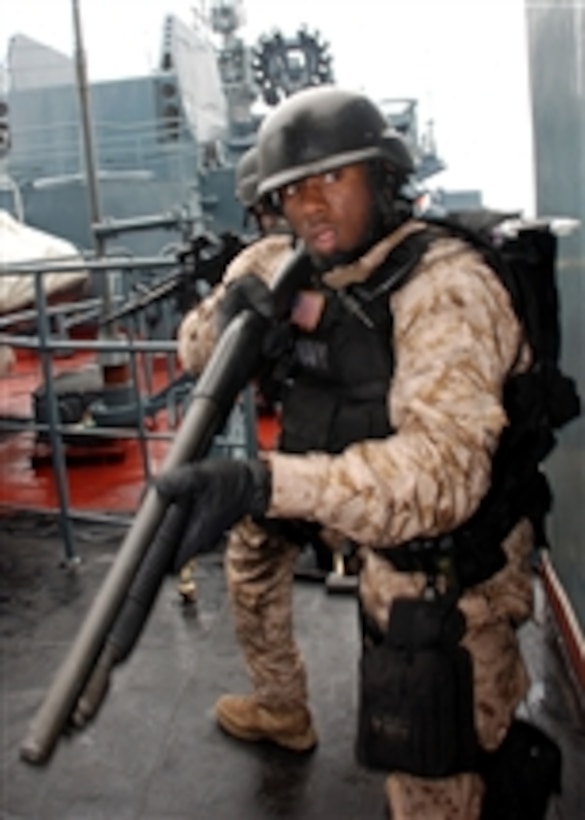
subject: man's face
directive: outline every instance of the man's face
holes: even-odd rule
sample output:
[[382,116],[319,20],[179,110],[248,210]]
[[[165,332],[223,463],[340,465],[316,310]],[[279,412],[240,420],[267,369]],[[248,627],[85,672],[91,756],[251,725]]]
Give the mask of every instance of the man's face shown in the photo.
[[346,166],[314,176],[310,176],[285,186],[280,191],[283,212],[293,231],[305,244],[310,255],[323,260],[334,259],[338,254],[349,253],[357,249],[366,241],[371,223],[372,197],[365,163],[359,163]]

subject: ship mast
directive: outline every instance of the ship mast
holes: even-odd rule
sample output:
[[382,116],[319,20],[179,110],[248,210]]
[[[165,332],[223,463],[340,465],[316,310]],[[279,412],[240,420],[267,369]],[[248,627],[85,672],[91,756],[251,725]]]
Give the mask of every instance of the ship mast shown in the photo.
[[255,130],[252,123],[251,106],[258,96],[252,75],[249,50],[238,32],[245,22],[245,10],[242,0],[211,0],[209,15],[212,30],[222,38],[218,58],[222,83],[228,106],[232,143],[242,143],[246,147],[252,141],[251,131]]
[[83,41],[79,0],[72,0],[73,24],[75,48],[75,63],[78,95],[80,107],[86,178],[88,192],[91,223],[91,230],[98,258],[104,255],[103,239],[94,227],[101,222],[101,209],[94,148],[92,121],[88,88],[86,56]]
[[[89,200],[91,228],[97,258],[105,257],[105,237],[97,230],[101,223],[101,206],[99,192],[97,167],[95,157],[92,122],[85,53],[83,41],[79,0],[72,0],[73,21],[75,45],[75,58],[77,85],[79,97],[87,185]],[[111,385],[125,385],[129,389],[130,381],[129,356],[127,352],[105,351],[99,354],[105,389]],[[113,313],[114,304],[110,270],[104,270],[103,275],[98,276],[96,289],[100,297],[100,312],[103,321]],[[116,341],[117,328],[114,322],[101,321],[98,336],[101,341]],[[104,401],[107,406],[109,394],[106,389]]]

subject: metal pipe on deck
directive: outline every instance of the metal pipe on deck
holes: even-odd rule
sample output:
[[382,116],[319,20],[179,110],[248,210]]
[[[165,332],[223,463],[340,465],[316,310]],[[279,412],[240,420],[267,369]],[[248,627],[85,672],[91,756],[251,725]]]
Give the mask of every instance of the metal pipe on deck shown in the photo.
[[157,214],[147,215],[140,217],[120,219],[109,218],[103,221],[91,224],[94,235],[103,238],[118,236],[123,233],[146,231],[158,228],[169,229],[180,226],[186,221],[183,214],[176,212],[165,212]]
[[64,273],[88,270],[98,272],[108,271],[114,269],[118,271],[126,270],[130,271],[144,269],[166,269],[179,266],[176,259],[158,256],[146,257],[106,257],[98,259],[67,261],[57,262],[58,261],[45,262],[41,260],[35,261],[6,264],[0,264],[0,275],[12,275],[16,273],[26,274],[43,273]]
[[67,513],[69,502],[69,492],[62,437],[57,428],[60,420],[57,396],[52,376],[52,365],[48,341],[50,333],[48,317],[46,311],[46,295],[43,288],[42,276],[39,272],[35,277],[35,296],[38,309],[39,349],[42,368],[47,390],[47,406],[49,425],[49,434],[53,455],[54,478],[59,502],[59,523],[64,542],[67,561],[72,562],[75,557],[74,541],[72,528]]

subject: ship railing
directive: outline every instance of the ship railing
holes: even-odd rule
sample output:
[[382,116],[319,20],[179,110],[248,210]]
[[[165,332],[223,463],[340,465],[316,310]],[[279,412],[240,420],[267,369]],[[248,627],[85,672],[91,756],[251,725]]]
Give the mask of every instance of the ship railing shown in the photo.
[[[71,441],[93,443],[99,440],[129,443],[138,450],[142,470],[141,483],[146,486],[158,469],[188,406],[195,381],[178,370],[174,333],[170,329],[166,338],[151,339],[144,335],[144,325],[139,315],[132,316],[122,329],[115,323],[103,325],[100,321],[103,300],[92,298],[69,303],[50,304],[43,283],[44,276],[82,269],[100,277],[115,271],[122,275],[145,270],[164,271],[177,266],[176,259],[169,257],[104,257],[71,262],[0,265],[0,276],[17,273],[34,277],[34,304],[28,309],[0,317],[0,343],[23,353],[27,351],[40,375],[40,391],[30,395],[33,412],[14,412],[14,404],[7,403],[12,412],[4,413],[0,408],[0,432],[4,437],[23,436],[30,442],[29,464],[33,481],[34,451],[39,444],[48,449],[52,470],[49,475],[54,484],[58,521],[63,538],[65,562],[77,562],[78,556],[74,541],[73,521],[77,518],[100,521],[108,518],[107,512],[84,509],[71,501],[71,474],[66,453]],[[249,390],[243,393],[233,410],[223,431],[215,437],[212,447],[215,452],[237,458],[253,455],[256,450],[254,403]],[[82,418],[69,419],[59,391],[65,356],[72,362],[72,374],[98,370],[97,385],[104,388],[102,397],[85,407]],[[55,510],[31,506],[5,496],[0,498],[0,508],[54,514]],[[9,396],[18,376],[18,368],[0,378],[0,395]],[[0,485],[9,487],[11,466],[3,458],[0,464]],[[107,377],[110,372],[127,374],[125,383],[110,390]],[[150,422],[163,411],[164,424],[155,429]],[[87,322],[92,334],[86,338],[79,332]],[[135,510],[127,510],[128,521]]]

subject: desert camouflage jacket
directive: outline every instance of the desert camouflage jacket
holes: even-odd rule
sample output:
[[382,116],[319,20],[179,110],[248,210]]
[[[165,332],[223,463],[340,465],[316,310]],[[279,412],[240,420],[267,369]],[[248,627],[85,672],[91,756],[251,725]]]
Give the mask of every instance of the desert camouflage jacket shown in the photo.
[[[523,344],[522,331],[506,289],[476,251],[457,238],[441,238],[432,244],[405,285],[389,296],[393,320],[394,375],[386,401],[395,434],[385,439],[357,442],[338,455],[315,452],[300,456],[274,452],[265,455],[272,469],[273,490],[268,516],[317,521],[326,529],[366,546],[392,546],[420,536],[432,536],[453,530],[474,512],[489,487],[491,460],[507,419],[502,403],[502,387],[509,374],[528,365],[529,352]],[[184,319],[179,331],[179,354],[182,365],[192,372],[200,371],[216,341],[213,314],[226,283],[251,271],[268,281],[290,250],[290,240],[282,236],[264,238],[233,260],[220,287]],[[324,283],[333,289],[364,281],[375,272],[392,248],[414,231],[424,228],[423,222],[407,222],[352,265],[334,269],[324,276]]]

